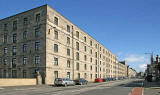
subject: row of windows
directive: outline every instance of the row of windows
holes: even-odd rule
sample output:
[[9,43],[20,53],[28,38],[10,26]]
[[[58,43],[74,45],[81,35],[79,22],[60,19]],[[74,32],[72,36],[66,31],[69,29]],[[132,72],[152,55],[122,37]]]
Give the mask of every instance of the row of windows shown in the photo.
[[[58,71],[54,71],[54,78],[59,78],[59,75]],[[71,77],[70,78],[71,75],[70,74],[72,73],[68,72],[67,73],[67,78],[70,79]],[[87,73],[84,73],[84,78],[86,79],[88,77]],[[82,78],[81,77],[81,74],[79,72],[78,74],[78,79]],[[91,75],[90,73],[90,79],[94,78],[93,77],[92,73]]]
[[[40,34],[40,27],[39,27],[35,29],[35,36],[39,36]],[[41,18],[41,16],[39,12],[37,15],[36,13],[36,17],[34,18],[36,18],[36,22],[39,22]],[[13,22],[13,29],[17,29],[17,20],[16,20],[14,21]],[[24,25],[27,25],[28,23],[28,19],[26,16],[23,20]],[[54,17],[54,24],[57,25],[58,25],[59,20],[58,19],[57,17]],[[8,30],[8,24],[6,24],[8,23],[4,24],[4,30]],[[71,30],[69,25],[67,25],[67,32],[70,32]],[[58,33],[59,32],[55,31],[55,38],[58,39]],[[13,38],[14,40],[12,41],[16,42],[17,38],[16,40],[16,34],[14,34]],[[80,32],[76,31],[76,37],[79,38],[79,33]],[[7,38],[5,34],[4,38],[4,42],[7,41]],[[87,42],[87,39],[85,35],[84,38],[84,42]],[[94,45],[93,44],[92,40],[90,40],[90,46]],[[26,38],[27,36],[25,32],[23,37]],[[95,47],[98,48],[98,46],[96,43]],[[105,53],[105,51],[103,48],[103,53]],[[111,56],[112,58],[112,56],[109,52],[109,56]],[[101,48],[100,46],[100,50],[101,52]],[[107,50],[106,53],[108,53]],[[68,39],[67,41],[69,41]]]
[[[12,24],[13,28],[13,30],[17,30],[18,26],[18,21],[16,20],[14,20]],[[29,23],[28,17],[24,17],[26,18],[23,18],[23,25],[28,25]],[[36,22],[40,22],[40,14],[36,14]],[[4,29],[5,31],[8,30],[8,23],[5,23],[4,25]]]
[[[12,67],[15,68],[17,64],[17,59],[16,58],[12,58]],[[40,64],[40,56],[35,56],[35,64]],[[23,63],[24,65],[27,64],[28,60],[27,62],[27,57],[23,57]],[[3,59],[3,64],[5,65],[9,64],[8,63],[7,59]]]

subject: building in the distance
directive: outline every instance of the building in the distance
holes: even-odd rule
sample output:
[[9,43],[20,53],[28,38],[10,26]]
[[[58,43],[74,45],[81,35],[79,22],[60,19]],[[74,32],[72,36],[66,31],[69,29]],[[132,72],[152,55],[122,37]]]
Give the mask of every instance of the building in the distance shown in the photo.
[[127,77],[127,65],[126,61],[121,61],[120,63],[119,61],[118,68],[118,77]]
[[151,64],[147,64],[147,67],[145,71],[145,76],[151,76],[152,77],[152,81],[154,81],[159,80],[160,76],[160,59],[159,55],[156,56],[156,60],[154,59],[153,52],[151,55]]
[[[95,78],[116,77],[120,76],[124,76],[123,68],[123,64],[119,64],[118,57],[96,40],[88,34],[79,28],[63,16],[48,5],[44,5],[39,7],[8,17],[4,19],[0,20],[0,78],[32,78],[36,77],[36,72],[39,71],[42,77],[43,83],[48,84],[53,84],[55,78],[59,77],[60,78],[68,78],[73,79],[84,78],[90,81],[94,81]],[[121,75],[116,75],[118,71]]]
[[136,70],[135,70],[132,68],[128,67],[128,76],[129,78],[133,78],[137,76],[137,74]]

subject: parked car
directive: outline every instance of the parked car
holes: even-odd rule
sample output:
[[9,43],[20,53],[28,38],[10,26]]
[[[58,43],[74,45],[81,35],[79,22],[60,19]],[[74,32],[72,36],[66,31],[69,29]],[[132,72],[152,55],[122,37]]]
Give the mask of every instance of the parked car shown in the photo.
[[103,82],[111,81],[110,80],[110,78],[103,78]]
[[95,79],[96,84],[98,82],[103,82],[103,79],[102,78],[99,78]]
[[73,85],[74,87],[75,83],[75,82],[67,78],[56,78],[54,82],[55,86],[66,86]]
[[81,78],[77,80],[74,80],[75,84],[78,85],[84,85],[88,84],[88,81],[82,78]]

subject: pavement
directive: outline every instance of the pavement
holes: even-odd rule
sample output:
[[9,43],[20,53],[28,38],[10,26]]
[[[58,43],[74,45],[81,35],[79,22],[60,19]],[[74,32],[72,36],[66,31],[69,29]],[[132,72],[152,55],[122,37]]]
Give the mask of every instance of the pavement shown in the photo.
[[[0,95],[137,95],[131,93],[135,91],[133,90],[137,87],[141,88],[143,84],[143,80],[131,79],[133,80],[124,80],[112,81],[101,83],[90,83],[87,85],[80,85],[64,87],[57,87],[44,85],[36,86],[30,86],[12,87],[0,87]],[[139,90],[138,92],[140,92]],[[151,93],[150,95],[152,95]],[[136,91],[137,93],[137,90]]]
[[150,82],[144,81],[144,95],[160,95],[160,81],[158,82]]

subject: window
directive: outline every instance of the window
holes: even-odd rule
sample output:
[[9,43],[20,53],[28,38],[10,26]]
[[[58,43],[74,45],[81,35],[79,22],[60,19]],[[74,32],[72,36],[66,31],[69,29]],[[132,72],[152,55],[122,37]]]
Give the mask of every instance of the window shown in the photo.
[[16,30],[17,28],[17,21],[13,21],[13,30]]
[[76,60],[79,60],[79,53],[77,51],[76,56]]
[[13,43],[16,43],[17,41],[17,34],[13,34]]
[[67,55],[70,56],[70,49],[67,49]]
[[87,73],[84,73],[84,77],[86,80],[87,76]]
[[90,74],[90,79],[92,79],[92,74]]
[[36,27],[38,28],[35,28],[35,37],[39,37],[40,35],[40,27]]
[[12,68],[15,68],[16,66],[16,58],[13,58],[12,61]]
[[80,79],[80,73],[78,73],[78,79]]
[[84,51],[86,52],[87,51],[87,47],[85,45],[84,47]]
[[24,18],[24,23],[23,21],[24,25],[26,25],[28,24],[28,18],[26,18],[28,17]]
[[77,70],[81,69],[79,67],[79,63],[76,63],[76,70]]
[[7,78],[7,71],[5,69],[3,72],[3,78]]
[[93,53],[91,48],[90,53],[91,55]]
[[98,65],[98,61],[96,59],[96,65]]
[[41,42],[37,41],[35,43],[35,49],[37,52],[40,48],[40,43]]
[[4,30],[8,30],[8,24],[4,24]]
[[86,36],[85,38],[84,36],[84,41],[87,42]]
[[54,32],[54,39],[58,39],[58,31],[56,29]]
[[79,38],[79,33],[80,32],[76,31],[76,37]]
[[92,46],[92,41],[90,41],[90,46]]
[[36,22],[39,22],[40,20],[40,13],[38,14],[36,14]]
[[76,49],[79,50],[79,44],[80,43],[76,42]]
[[8,51],[7,47],[4,47],[4,54],[7,54]]
[[58,65],[58,58],[54,57],[54,65]]
[[27,51],[27,44],[24,44],[23,47],[23,52]]
[[12,78],[17,78],[17,70],[12,70]]
[[67,32],[70,32],[70,27],[71,26],[67,25]]
[[67,37],[67,44],[70,44],[70,39],[71,38]]
[[58,18],[56,17],[54,17],[54,24],[58,26]]
[[26,39],[27,37],[27,31],[24,31],[23,34],[23,39]]
[[16,55],[16,46],[14,46],[13,45],[12,50],[13,55]]
[[67,60],[67,67],[70,68],[70,60]]
[[54,52],[58,52],[58,45],[56,44],[54,44]]
[[97,79],[98,77],[97,73],[96,75],[95,75]]
[[23,57],[23,63],[24,65],[27,64],[27,57]]
[[97,66],[95,69],[96,73],[98,70]]
[[35,64],[40,64],[40,56],[35,56]]
[[90,62],[92,63],[92,58],[90,58]]
[[84,67],[85,70],[87,70],[87,64],[85,64]]
[[54,71],[54,77],[55,79],[58,78],[58,71]]
[[4,65],[8,65],[6,64],[8,63],[6,59],[3,60]]
[[6,43],[7,43],[8,39],[8,37],[6,33],[5,32],[3,42]]
[[26,70],[23,70],[23,78],[27,78],[27,74]]
[[87,57],[88,56],[84,55],[84,60],[87,61]]
[[95,46],[97,50],[98,46],[98,45],[96,44]]
[[90,66],[90,70],[92,71],[92,66]]
[[97,56],[97,52],[95,52],[95,56],[97,59],[98,54]]
[[67,72],[67,78],[70,79],[70,72]]

